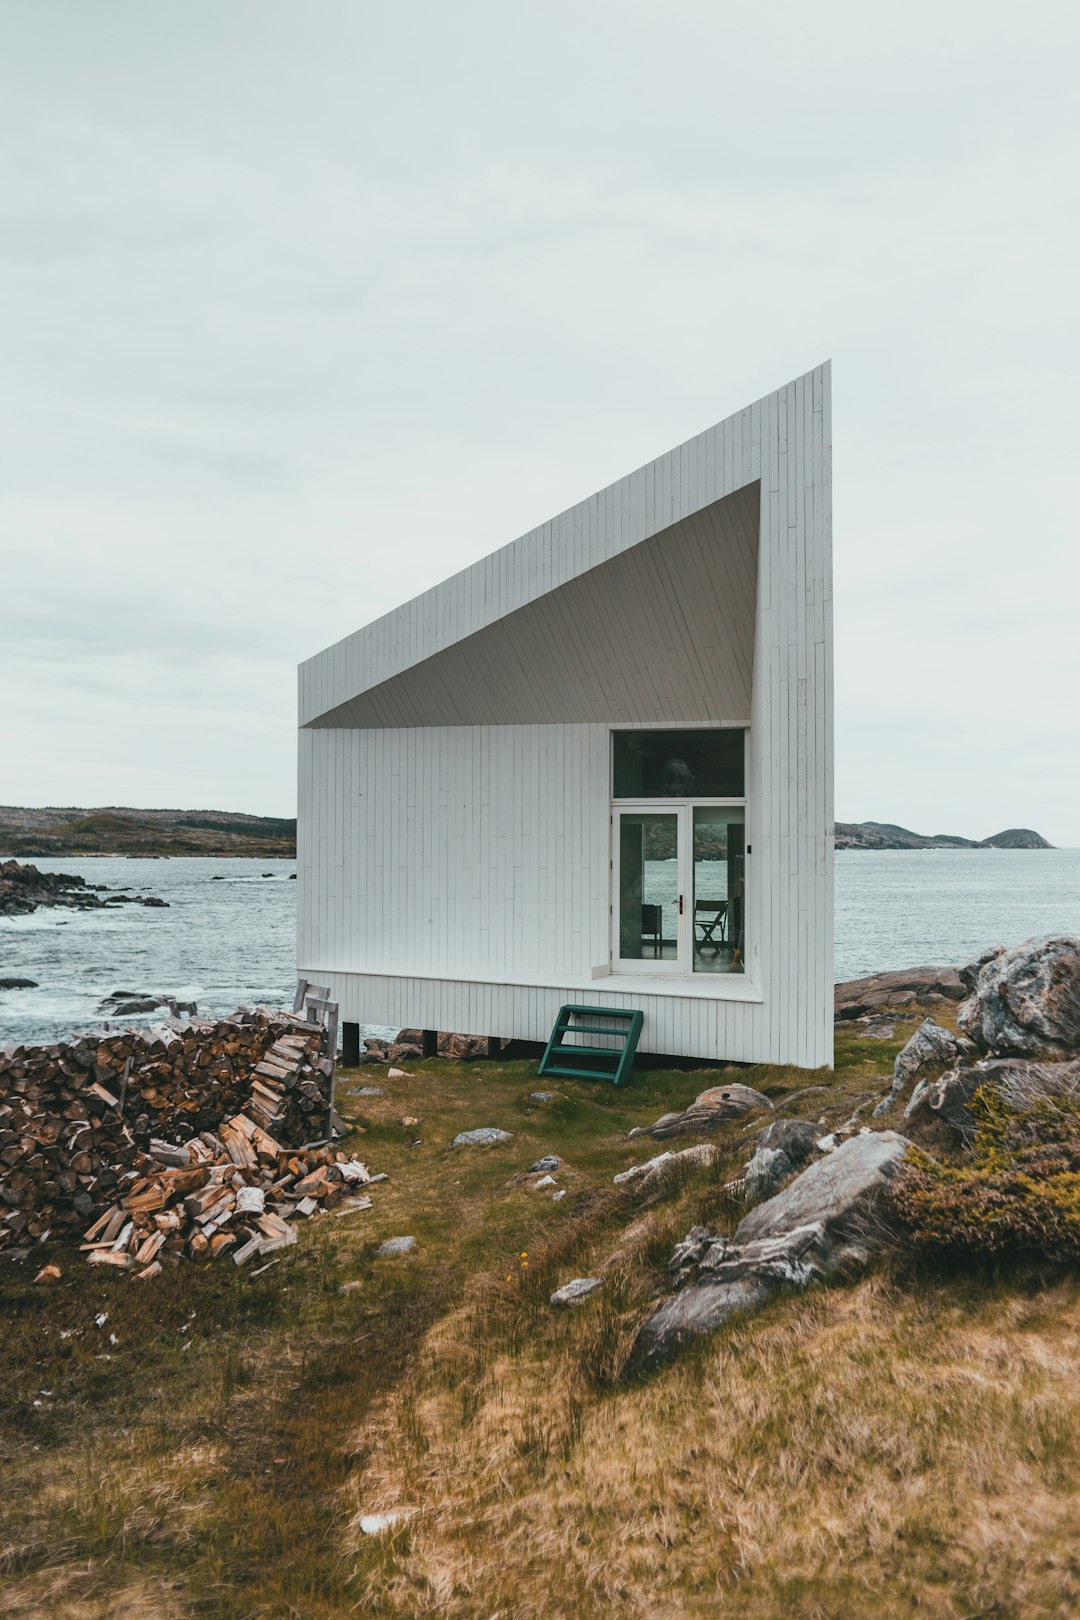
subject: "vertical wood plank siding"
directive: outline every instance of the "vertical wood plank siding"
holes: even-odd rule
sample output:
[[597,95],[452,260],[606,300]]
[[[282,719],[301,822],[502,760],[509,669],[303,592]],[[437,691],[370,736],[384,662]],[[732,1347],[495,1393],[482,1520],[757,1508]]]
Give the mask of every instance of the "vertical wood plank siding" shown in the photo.
[[[563,999],[643,1008],[643,1049],[738,1060],[827,1064],[832,1062],[833,797],[830,369],[825,364],[308,661],[300,668],[298,972],[334,986],[346,1019],[543,1040]],[[610,724],[747,725],[747,968],[745,982],[716,975],[715,989],[636,990],[626,977],[591,978],[609,962],[609,728]]]

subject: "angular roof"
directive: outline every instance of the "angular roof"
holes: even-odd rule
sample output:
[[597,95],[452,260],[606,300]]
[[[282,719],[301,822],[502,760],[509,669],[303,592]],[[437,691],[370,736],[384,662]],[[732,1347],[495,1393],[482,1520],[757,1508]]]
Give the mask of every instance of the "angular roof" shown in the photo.
[[769,429],[772,395],[714,426],[300,665],[300,725],[367,728],[570,722],[749,724],[758,574],[760,433]]

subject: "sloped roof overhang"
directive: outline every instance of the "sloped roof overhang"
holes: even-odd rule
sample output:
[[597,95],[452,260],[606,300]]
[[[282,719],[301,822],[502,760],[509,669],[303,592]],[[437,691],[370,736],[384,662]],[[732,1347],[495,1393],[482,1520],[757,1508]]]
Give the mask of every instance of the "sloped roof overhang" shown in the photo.
[[[514,543],[301,666],[301,724],[318,728],[369,728],[564,723],[683,723],[747,725],[750,714],[757,600],[760,488],[756,480],[598,561],[580,547],[581,566],[569,577],[548,585],[544,576],[541,530]],[[407,662],[408,648],[392,645],[394,628],[404,642],[433,650]],[[381,666],[405,663],[381,679],[371,679]]]

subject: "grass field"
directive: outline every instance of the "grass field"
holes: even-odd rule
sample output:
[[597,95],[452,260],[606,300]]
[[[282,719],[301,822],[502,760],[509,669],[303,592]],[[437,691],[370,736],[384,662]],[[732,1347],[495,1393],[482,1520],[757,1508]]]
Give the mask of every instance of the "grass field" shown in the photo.
[[[50,1290],[9,1268],[1,1274],[0,1613],[85,1620],[208,1617],[456,1616],[464,1620],[617,1617],[1063,1616],[1079,1608],[1080,1288],[1070,1279],[876,1275],[850,1288],[783,1299],[642,1385],[620,1376],[632,1330],[664,1283],[669,1247],[697,1219],[730,1228],[742,1211],[724,1186],[759,1122],[727,1128],[727,1164],[674,1179],[644,1196],[611,1180],[653,1150],[624,1133],[691,1099],[716,1073],[638,1072],[630,1089],[536,1080],[534,1065],[430,1061],[397,1082],[372,1069],[345,1076],[341,1107],[356,1129],[348,1145],[392,1180],[374,1188],[370,1212],[314,1221],[275,1267],[254,1279],[228,1264],[179,1268],[146,1285],[91,1269],[57,1251],[64,1278]],[[889,1064],[910,1024],[890,1043],[843,1036],[835,1074],[757,1068],[738,1075],[797,1112],[838,1125]],[[549,1308],[552,1288],[604,1265],[604,1290],[573,1313]],[[542,1152],[562,1155],[564,1199],[532,1190],[521,1175]],[[515,1134],[498,1147],[451,1149],[456,1131],[496,1124]],[[384,1536],[362,1535],[356,1516],[396,1508],[410,1515]],[[376,1260],[377,1242],[407,1232],[418,1244],[407,1258]],[[528,1100],[539,1084],[558,1093],[550,1104]],[[371,1083],[386,1088],[382,1100],[353,1095]]]

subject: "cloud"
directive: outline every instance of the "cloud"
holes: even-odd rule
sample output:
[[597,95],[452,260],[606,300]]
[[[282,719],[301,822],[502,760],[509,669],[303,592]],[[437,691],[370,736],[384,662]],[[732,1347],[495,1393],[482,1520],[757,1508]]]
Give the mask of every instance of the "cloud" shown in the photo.
[[10,800],[185,802],[288,813],[293,791],[295,662],[830,354],[834,368],[838,812],[978,831],[1003,799],[1057,842],[1080,843],[1074,642],[1076,472],[1073,421],[1076,117],[1072,78],[1080,25],[1075,8],[1048,2],[1034,19],[1002,4],[911,5],[901,14],[852,3],[756,8],[555,0],[540,11],[481,2],[374,9],[337,0],[92,8],[58,1],[11,11],[0,70],[0,427],[6,452],[0,526],[4,627],[0,748]]

